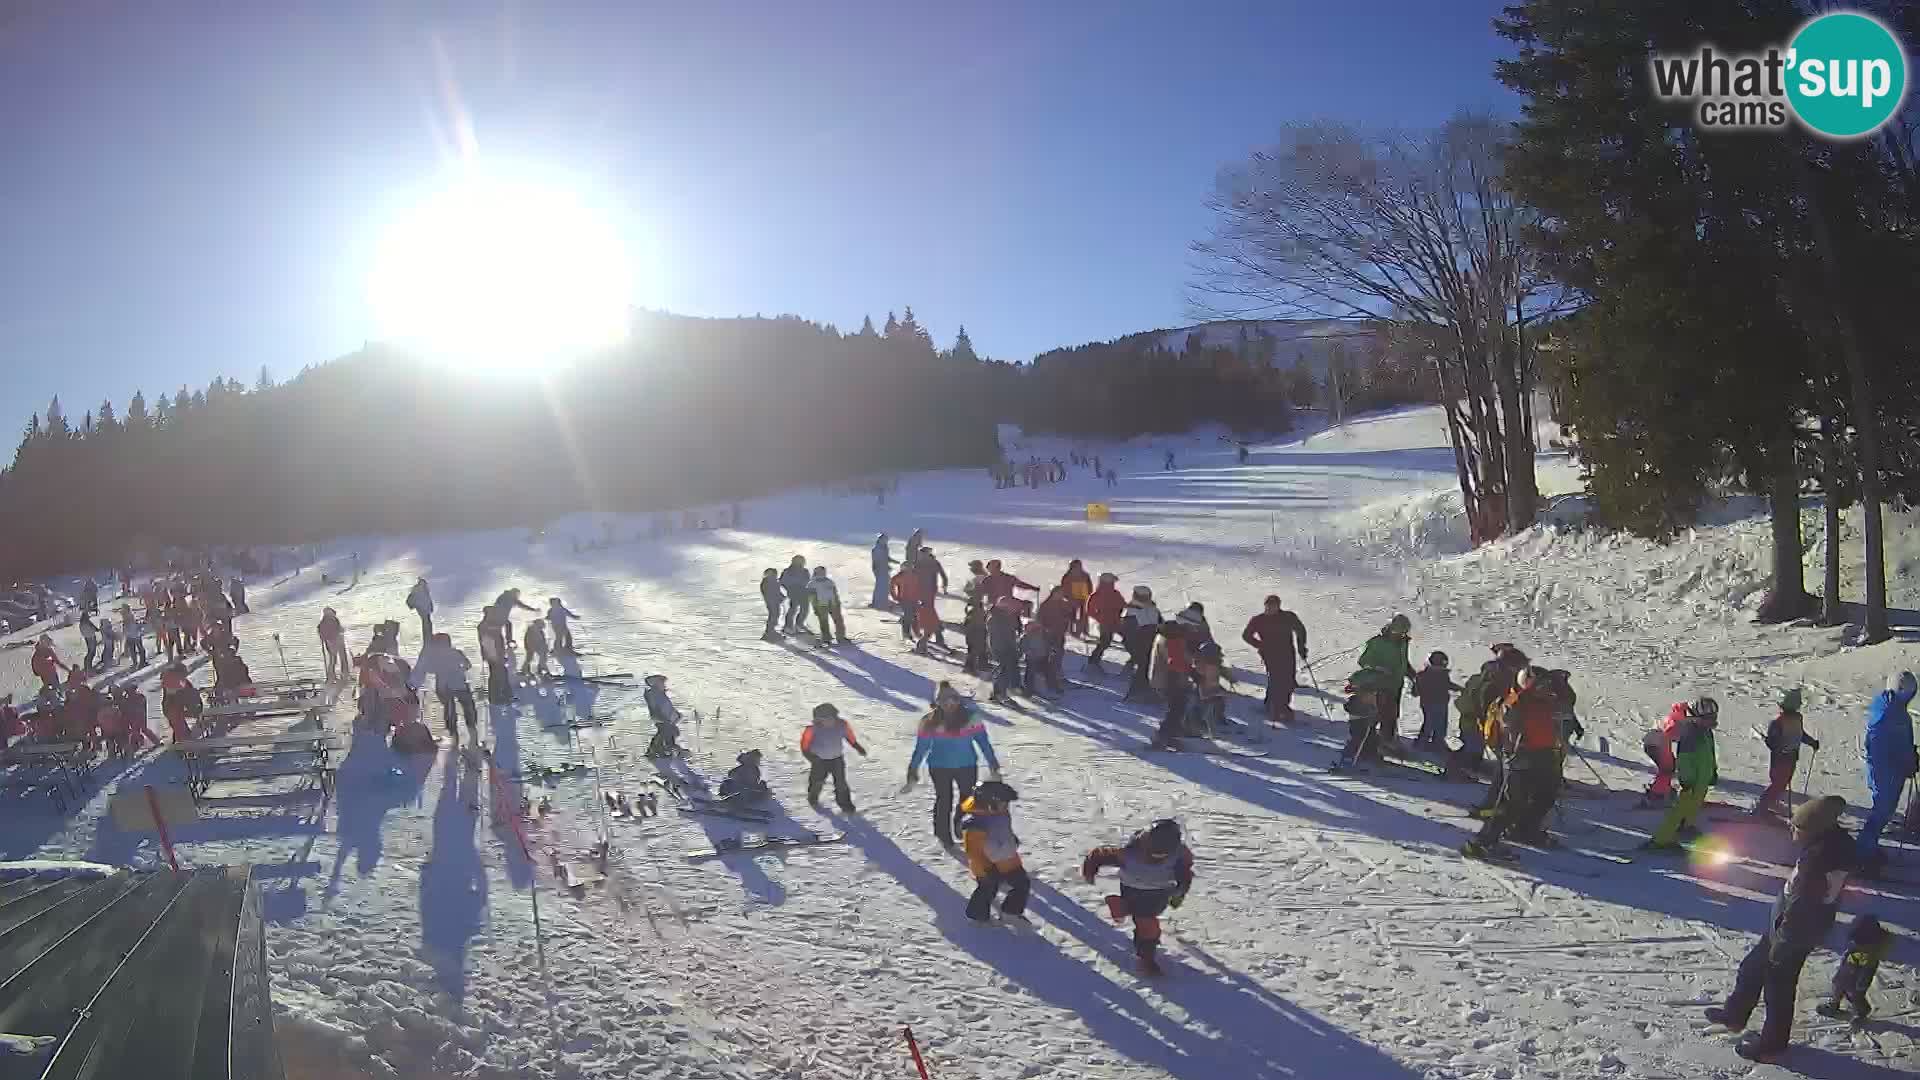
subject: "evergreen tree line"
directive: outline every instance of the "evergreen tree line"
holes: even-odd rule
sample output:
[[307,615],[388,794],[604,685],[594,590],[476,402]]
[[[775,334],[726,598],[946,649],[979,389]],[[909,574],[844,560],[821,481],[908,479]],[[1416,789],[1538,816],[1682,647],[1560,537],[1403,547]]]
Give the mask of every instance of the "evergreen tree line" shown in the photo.
[[0,473],[0,513],[8,523],[0,571],[11,578],[115,563],[171,545],[307,542],[350,533],[531,525],[574,510],[641,511],[750,497],[786,487],[887,471],[984,464],[997,458],[994,368],[977,358],[963,330],[953,349],[938,350],[910,311],[851,334],[794,317],[709,320],[645,313],[627,345],[529,380],[468,375],[388,349],[372,348],[311,368],[277,386],[264,369],[251,390],[228,378],[151,401],[136,391],[122,414],[106,401],[74,423],[58,401],[30,420],[11,467]]
[[[1551,369],[1603,520],[1644,534],[1663,537],[1691,523],[1708,495],[1735,489],[1763,494],[1772,508],[1775,581],[1762,616],[1786,620],[1815,612],[1802,567],[1801,499],[1810,492],[1824,495],[1828,541],[1820,617],[1839,623],[1839,512],[1848,503],[1862,504],[1867,561],[1866,633],[1871,641],[1887,636],[1880,507],[1888,499],[1910,504],[1920,490],[1920,326],[1907,307],[1920,280],[1920,91],[1910,79],[1907,106],[1873,138],[1827,141],[1800,131],[1714,133],[1695,127],[1688,107],[1659,102],[1651,90],[1648,53],[1685,53],[1706,42],[1732,56],[1787,42],[1818,6],[1794,0],[1631,0],[1603,5],[1527,0],[1510,6],[1496,27],[1517,50],[1496,72],[1523,100],[1523,114],[1505,151],[1505,184],[1538,213],[1529,236],[1548,271],[1582,296],[1578,312],[1554,327]],[[1862,4],[1903,36],[1909,56],[1920,41],[1920,7],[1890,1]]]

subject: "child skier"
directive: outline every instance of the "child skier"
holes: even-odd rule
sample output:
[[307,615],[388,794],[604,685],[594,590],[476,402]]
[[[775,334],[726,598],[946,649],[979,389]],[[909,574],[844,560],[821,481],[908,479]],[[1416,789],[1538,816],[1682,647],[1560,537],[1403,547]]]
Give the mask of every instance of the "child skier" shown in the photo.
[[977,883],[966,907],[967,917],[977,923],[989,922],[993,903],[1003,884],[1009,889],[1000,907],[1001,918],[1018,923],[1026,923],[1024,911],[1032,885],[1019,856],[1019,839],[1013,830],[1009,805],[1019,797],[1010,786],[1000,780],[990,780],[977,787],[973,794],[962,802],[961,809],[966,815],[961,826],[969,867]]
[[1735,1051],[1751,1061],[1771,1061],[1785,1051],[1789,1043],[1798,980],[1809,953],[1820,946],[1835,921],[1839,897],[1855,860],[1855,842],[1838,823],[1847,806],[1843,798],[1831,795],[1804,804],[1793,813],[1791,836],[1801,851],[1773,908],[1767,931],[1740,962],[1733,989],[1723,1006],[1707,1009],[1706,1019],[1737,1031],[1745,1027],[1755,1006],[1765,999],[1766,1015],[1761,1033],[1741,1039]]
[[856,812],[846,777],[845,750],[849,747],[865,758],[869,753],[859,742],[851,725],[839,716],[835,705],[823,703],[814,707],[811,724],[802,731],[799,744],[802,755],[809,763],[807,790],[809,804],[817,810],[823,785],[830,776],[833,782],[836,802],[840,809],[849,814]]
[[683,755],[685,751],[678,744],[679,727],[682,719],[681,713],[672,703],[667,692],[667,676],[659,674],[646,676],[645,684],[647,688],[643,696],[650,718],[657,728],[644,755],[650,758],[669,758]]
[[1877,973],[1878,967],[1892,946],[1893,938],[1874,915],[1863,915],[1855,919],[1849,934],[1847,950],[1836,970],[1831,985],[1831,999],[1817,1007],[1818,1013],[1833,1018],[1846,1018],[1847,1014],[1841,1004],[1843,1000],[1852,1007],[1850,1019],[1856,1028],[1864,1025],[1872,1011],[1867,995]]
[[1429,656],[1425,667],[1414,676],[1413,689],[1422,709],[1423,723],[1415,744],[1418,748],[1434,751],[1447,751],[1445,738],[1450,694],[1463,689],[1451,681],[1448,655],[1443,652],[1434,650]]
[[530,622],[524,634],[523,643],[525,653],[521,669],[522,676],[530,677],[536,669],[541,678],[549,678],[549,645],[546,633],[545,620],[536,618]]
[[1712,697],[1702,697],[1686,707],[1686,719],[1674,733],[1674,773],[1682,790],[1672,807],[1643,848],[1652,851],[1678,851],[1684,849],[1679,837],[1681,830],[1691,826],[1705,804],[1710,788],[1718,779],[1714,738],[1718,709],[1717,702]]
[[193,685],[183,664],[176,662],[163,671],[161,682],[163,714],[170,727],[174,743],[191,740],[192,736],[187,720],[188,716],[198,712],[198,691]]
[[556,655],[576,655],[576,651],[570,623],[580,617],[568,609],[559,597],[550,597],[546,620],[552,630],[552,652]]
[[1654,764],[1656,772],[1654,779],[1647,788],[1639,806],[1644,808],[1664,805],[1671,798],[1676,766],[1674,752],[1675,734],[1686,723],[1688,704],[1682,701],[1674,704],[1659,725],[1647,731],[1643,737],[1643,751]]
[[769,567],[764,570],[759,586],[763,602],[767,610],[766,624],[762,636],[764,640],[778,640],[776,629],[779,623],[783,596],[777,569]]
[[969,600],[963,618],[962,629],[966,647],[963,668],[967,673],[982,676],[986,675],[990,668],[988,657],[988,618],[983,604],[977,598]]
[[1191,688],[1191,663],[1187,652],[1186,625],[1177,621],[1169,621],[1160,627],[1160,642],[1155,646],[1151,666],[1151,683],[1164,694],[1165,710],[1162,722],[1150,745],[1150,749],[1167,750],[1180,750],[1178,739],[1184,733],[1185,715]]
[[[343,683],[348,679],[349,665],[349,656],[343,627],[334,609],[326,607],[317,628],[317,633],[322,645],[326,681]],[[174,651],[173,641],[169,640],[169,655]]]
[[1819,750],[1819,741],[1806,733],[1801,709],[1803,692],[1798,688],[1791,688],[1780,697],[1778,713],[1768,727],[1763,739],[1771,754],[1769,784],[1750,812],[1753,816],[1764,816],[1773,812],[1776,801],[1789,791],[1796,771],[1800,748],[1803,744]]
[[1022,631],[1019,613],[1019,602],[1011,597],[1006,597],[992,604],[990,613],[987,617],[987,638],[996,671],[989,701],[1006,705],[1011,702],[1011,693],[1020,678],[1021,639]]
[[[1040,696],[1039,683],[1043,675],[1051,678],[1049,660],[1051,646],[1045,628],[1037,618],[1026,623],[1019,643],[1021,658],[1025,665],[1023,689],[1028,698]],[[1052,686],[1053,692],[1057,695],[1060,689],[1056,681]]]
[[848,641],[837,585],[828,577],[826,566],[815,566],[808,588],[820,632],[820,646],[847,645]]
[[1168,908],[1180,908],[1193,883],[1193,854],[1184,843],[1179,825],[1171,819],[1164,819],[1135,834],[1123,847],[1097,847],[1088,854],[1082,866],[1083,880],[1092,885],[1101,869],[1114,866],[1119,872],[1120,892],[1104,899],[1114,921],[1133,919],[1133,942],[1140,973],[1154,977],[1163,973],[1155,956],[1160,940],[1159,916]]
[[760,773],[761,751],[753,748],[736,755],[736,764],[722,779],[718,789],[720,798],[726,800],[753,801],[769,797],[772,791]]
[[1223,651],[1216,641],[1203,641],[1191,650],[1192,678],[1195,696],[1195,704],[1191,711],[1196,724],[1190,725],[1189,734],[1213,738],[1226,726],[1226,692],[1222,684],[1223,664]]

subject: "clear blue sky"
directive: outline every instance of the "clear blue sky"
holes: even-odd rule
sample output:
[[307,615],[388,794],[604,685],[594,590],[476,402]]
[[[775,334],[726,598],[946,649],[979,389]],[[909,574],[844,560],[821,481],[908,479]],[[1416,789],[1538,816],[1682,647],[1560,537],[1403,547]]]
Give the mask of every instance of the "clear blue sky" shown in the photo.
[[1283,122],[1331,117],[1365,124],[1430,125],[1460,106],[1511,108],[1490,69],[1503,44],[1489,28],[1500,0],[981,2],[534,3],[529,0],[110,3],[23,0],[0,10],[0,418],[19,423],[57,392],[75,422],[86,407],[232,375],[250,384],[262,363],[282,377],[355,348],[370,332],[363,284],[381,221],[442,170],[453,117],[438,71],[445,66],[482,156],[539,164],[616,206],[640,264],[634,304],[700,315],[794,312],[848,329],[910,303],[944,347],[963,321],[982,354],[1021,361],[1047,348],[1184,323],[1185,247],[1207,224],[1201,204],[1217,167],[1269,139]]

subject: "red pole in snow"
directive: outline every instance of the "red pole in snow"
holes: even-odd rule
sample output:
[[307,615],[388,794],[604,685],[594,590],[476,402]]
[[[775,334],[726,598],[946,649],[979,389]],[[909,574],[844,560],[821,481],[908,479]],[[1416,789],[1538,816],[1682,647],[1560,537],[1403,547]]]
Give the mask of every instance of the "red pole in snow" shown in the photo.
[[910,1026],[905,1026],[902,1031],[915,1065],[922,1080],[932,1080],[925,1064]]
[[173,870],[177,873],[179,868],[170,839],[154,789],[151,785],[146,785],[145,792],[150,811],[166,858]]

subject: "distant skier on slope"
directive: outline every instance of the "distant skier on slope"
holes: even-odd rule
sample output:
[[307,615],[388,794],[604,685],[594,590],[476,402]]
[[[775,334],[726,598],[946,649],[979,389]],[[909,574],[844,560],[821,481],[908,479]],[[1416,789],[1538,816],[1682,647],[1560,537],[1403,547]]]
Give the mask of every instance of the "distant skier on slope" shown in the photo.
[[1791,836],[1801,851],[1774,906],[1766,932],[1740,962],[1733,988],[1724,1005],[1706,1010],[1706,1019],[1736,1031],[1744,1029],[1754,1009],[1764,997],[1766,1012],[1762,1032],[1742,1039],[1736,1048],[1741,1057],[1764,1062],[1779,1058],[1789,1047],[1798,980],[1808,956],[1821,945],[1834,922],[1848,873],[1854,866],[1855,844],[1838,823],[1847,806],[1841,796],[1829,795],[1803,804],[1793,814]]
[[1115,923],[1130,918],[1133,922],[1133,943],[1140,973],[1157,976],[1163,973],[1156,956],[1161,936],[1159,916],[1169,908],[1179,908],[1192,888],[1194,855],[1184,842],[1178,823],[1164,818],[1136,834],[1122,847],[1096,847],[1086,856],[1082,868],[1083,880],[1092,885],[1101,869],[1112,867],[1119,869],[1119,893],[1104,898],[1109,913]]

